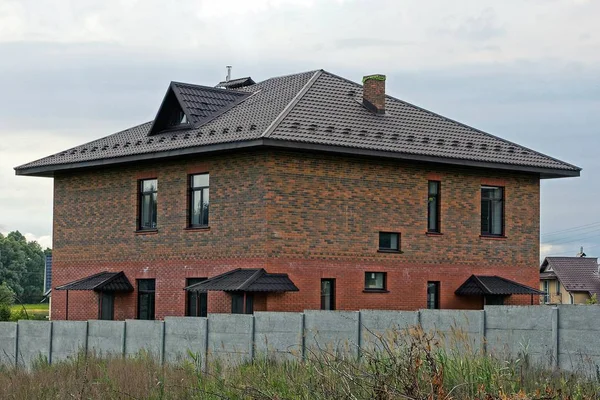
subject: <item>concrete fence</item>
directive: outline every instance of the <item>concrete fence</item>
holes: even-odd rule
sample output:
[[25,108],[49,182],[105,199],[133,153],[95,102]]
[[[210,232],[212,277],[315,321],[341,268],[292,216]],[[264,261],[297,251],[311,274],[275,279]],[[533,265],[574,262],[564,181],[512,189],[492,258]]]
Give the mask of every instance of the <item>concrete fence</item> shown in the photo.
[[253,315],[210,314],[208,318],[168,317],[163,321],[128,320],[124,321],[36,321],[0,322],[0,363],[28,367],[33,361],[42,359],[52,363],[73,357],[82,351],[104,355],[131,356],[143,350],[155,355],[161,362],[174,362],[195,354],[204,365],[214,359],[238,362],[249,361],[258,354],[280,359],[301,358],[312,352],[324,349],[343,352],[350,356],[360,357],[361,353],[377,349],[377,336],[419,325],[427,332],[433,332],[448,345],[465,346],[502,356],[527,357],[543,366],[568,370],[581,370],[583,366],[592,373],[600,363],[600,306],[560,305],[556,307],[536,306],[521,307],[507,306],[491,306],[482,311],[439,310],[401,311],[364,310],[359,312],[339,311],[307,311],[300,313],[257,312]]

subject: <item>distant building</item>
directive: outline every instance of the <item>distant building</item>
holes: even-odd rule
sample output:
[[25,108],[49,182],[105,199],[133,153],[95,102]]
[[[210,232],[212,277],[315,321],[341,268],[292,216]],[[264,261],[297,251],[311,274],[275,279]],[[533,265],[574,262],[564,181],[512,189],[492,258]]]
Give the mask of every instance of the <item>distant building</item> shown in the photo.
[[44,287],[43,292],[44,296],[48,296],[50,293],[52,286],[52,255],[49,255],[45,256],[44,279]]
[[545,294],[542,298],[542,303],[549,304],[585,304],[594,294],[600,299],[600,279],[598,262],[597,258],[589,258],[581,256],[575,257],[546,257],[540,268],[540,288]]

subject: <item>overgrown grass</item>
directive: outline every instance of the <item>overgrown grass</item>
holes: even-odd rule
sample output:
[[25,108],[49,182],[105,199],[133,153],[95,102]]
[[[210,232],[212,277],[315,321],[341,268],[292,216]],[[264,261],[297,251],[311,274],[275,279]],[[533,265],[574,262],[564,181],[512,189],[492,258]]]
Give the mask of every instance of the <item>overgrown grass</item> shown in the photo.
[[[206,371],[201,371],[202,361],[198,355],[189,354],[186,360],[178,364],[162,366],[146,352],[132,358],[103,358],[81,354],[74,359],[49,366],[42,361],[35,364],[31,370],[4,368],[0,373],[0,398],[5,399],[295,399],[416,399],[420,400],[463,399],[493,400],[498,399],[599,399],[600,383],[597,377],[554,372],[530,365],[527,356],[506,360],[483,354],[466,342],[451,337],[443,347],[438,341],[439,335],[427,334],[418,328],[405,331],[391,331],[384,335],[372,334],[372,339],[361,353],[360,362],[353,353],[331,348],[313,349],[307,352],[304,360],[299,356],[277,361],[265,356],[258,356],[254,362],[235,365],[218,362],[209,362]],[[348,344],[345,350],[353,348]]]
[[15,304],[10,307],[11,311],[11,320],[26,319],[30,319],[43,320],[48,318],[49,312],[49,303],[38,303],[36,304]]

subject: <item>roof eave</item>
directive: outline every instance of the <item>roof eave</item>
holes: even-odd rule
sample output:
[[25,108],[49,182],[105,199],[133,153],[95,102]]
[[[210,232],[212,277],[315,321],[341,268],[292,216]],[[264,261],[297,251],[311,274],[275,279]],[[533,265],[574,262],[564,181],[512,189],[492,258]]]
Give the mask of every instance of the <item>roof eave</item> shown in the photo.
[[243,141],[238,141],[170,150],[79,162],[66,164],[50,165],[26,168],[19,167],[15,168],[16,175],[48,177],[53,177],[55,172],[62,172],[79,169],[113,165],[146,160],[155,160],[202,153],[207,153],[251,148],[264,146],[265,147],[295,150],[302,150],[349,155],[384,158],[451,165],[539,174],[541,179],[548,179],[580,176],[581,168],[571,169],[546,168],[470,160],[459,159],[376,150],[320,144],[299,142],[265,138],[259,138]]

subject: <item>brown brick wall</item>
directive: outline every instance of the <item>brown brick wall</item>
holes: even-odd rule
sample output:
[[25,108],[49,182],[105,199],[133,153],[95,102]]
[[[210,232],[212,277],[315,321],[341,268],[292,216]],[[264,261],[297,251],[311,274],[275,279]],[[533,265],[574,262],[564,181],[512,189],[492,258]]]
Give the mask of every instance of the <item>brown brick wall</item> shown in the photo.
[[[146,163],[56,176],[54,220],[54,287],[103,270],[125,272],[135,287],[137,279],[156,278],[156,317],[185,314],[185,278],[212,276],[236,268],[264,268],[271,272],[287,272],[301,292],[271,295],[255,299],[256,309],[295,311],[320,307],[320,278],[336,278],[337,309],[379,308],[384,309],[412,309],[425,307],[427,280],[441,281],[441,304],[443,308],[481,308],[481,300],[455,297],[454,290],[472,274],[500,275],[536,287],[539,249],[539,180],[537,176],[403,163],[392,161],[285,152],[264,151],[239,153],[150,164]],[[480,187],[483,183],[505,186],[506,239],[480,238]],[[186,230],[187,174],[210,172],[210,230]],[[137,179],[158,177],[158,233],[144,235],[136,234]],[[427,183],[429,179],[441,180],[442,236],[426,235]],[[97,318],[97,296],[89,292],[69,292],[69,319]],[[402,235],[402,254],[377,253],[379,230],[398,232]],[[389,293],[363,293],[364,271],[386,271]],[[136,292],[116,297],[115,318],[134,318],[136,314]],[[225,293],[209,293],[209,312],[229,312],[232,300]],[[52,319],[65,319],[65,294],[56,290],[53,294]],[[514,297],[511,302],[529,304],[530,297]]]

